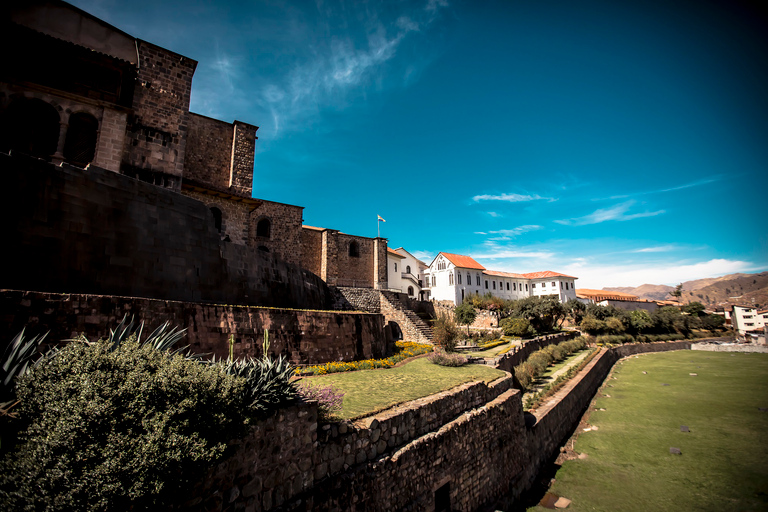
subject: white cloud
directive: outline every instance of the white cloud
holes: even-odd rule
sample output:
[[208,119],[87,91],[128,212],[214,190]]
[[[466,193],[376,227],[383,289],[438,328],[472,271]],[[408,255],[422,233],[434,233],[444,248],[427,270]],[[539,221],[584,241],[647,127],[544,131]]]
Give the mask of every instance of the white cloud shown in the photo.
[[665,245],[663,246],[648,247],[635,250],[628,252],[635,253],[651,253],[668,252],[673,251],[678,249],[678,247],[674,245]]
[[714,176],[709,178],[706,178],[685,184],[668,188],[650,191],[640,192],[636,192],[629,194],[616,195],[605,198],[591,199],[594,201],[610,200],[625,199],[631,197],[676,191],[704,185],[722,180],[722,176]]
[[555,253],[544,251],[534,251],[497,248],[489,252],[473,255],[473,258],[478,259],[488,259],[492,260],[514,258],[548,259],[552,258]]
[[493,231],[489,231],[488,234],[500,235],[496,237],[489,238],[490,241],[506,241],[518,236],[524,233],[537,230],[542,228],[542,226],[536,225],[524,225],[511,229],[497,230]]
[[489,212],[485,212],[490,216],[496,218],[501,217],[502,215],[496,212],[490,211]]
[[505,193],[498,195],[477,195],[472,198],[472,201],[476,202],[485,201],[494,201],[517,202],[524,202],[540,200],[555,201],[556,199],[547,197],[543,197],[537,194],[530,195],[528,194]]
[[599,209],[588,215],[581,217],[559,220],[555,220],[556,223],[564,225],[579,226],[595,224],[610,221],[625,221],[660,215],[666,213],[665,210],[649,211],[631,214],[626,213],[635,203],[635,201],[628,201],[609,208]]
[[428,251],[419,250],[411,252],[414,257],[428,264],[433,260],[436,254]]
[[600,289],[604,287],[619,286],[639,286],[643,284],[663,284],[673,286],[684,281],[703,278],[715,277],[738,272],[755,272],[763,269],[750,262],[737,260],[717,259],[692,263],[683,261],[664,263],[642,263],[625,265],[615,264],[602,264],[597,261],[582,258],[570,262],[555,270],[578,277],[577,287]]

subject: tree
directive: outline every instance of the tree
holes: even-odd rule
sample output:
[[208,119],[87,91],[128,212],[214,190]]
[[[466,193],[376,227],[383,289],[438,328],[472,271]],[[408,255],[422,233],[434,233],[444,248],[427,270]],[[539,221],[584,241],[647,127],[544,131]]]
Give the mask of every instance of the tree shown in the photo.
[[586,305],[580,301],[576,299],[569,299],[564,305],[567,314],[570,318],[573,325],[579,325],[583,318],[586,311]]
[[613,334],[619,334],[625,331],[625,327],[623,323],[619,318],[615,317],[609,317],[605,322],[606,331],[607,330]]
[[630,317],[630,322],[633,329],[639,334],[643,331],[650,328],[654,325],[653,321],[650,315],[647,311],[643,310],[637,310],[631,312]]
[[679,302],[681,298],[682,294],[683,287],[682,283],[681,283],[677,285],[673,291],[669,292],[670,295],[675,298]]
[[701,324],[703,328],[712,331],[722,329],[726,321],[724,316],[715,314],[706,315],[701,318]]
[[501,321],[500,326],[502,329],[505,336],[513,336],[523,338],[531,336],[535,334],[535,331],[528,320],[521,318],[506,318]]
[[458,306],[454,310],[454,315],[456,323],[467,326],[467,335],[470,335],[469,327],[474,321],[476,317],[476,312],[474,307],[468,301],[464,301]]
[[700,317],[704,315],[705,306],[699,302],[692,302],[682,307],[682,311],[692,316]]
[[555,326],[565,318],[566,312],[565,308],[556,296],[528,297],[514,302],[511,309],[511,316],[517,318],[526,318],[538,332],[545,332],[552,331]]
[[605,322],[594,317],[590,315],[586,315],[580,324],[580,329],[592,335],[600,333],[605,330],[606,326]]

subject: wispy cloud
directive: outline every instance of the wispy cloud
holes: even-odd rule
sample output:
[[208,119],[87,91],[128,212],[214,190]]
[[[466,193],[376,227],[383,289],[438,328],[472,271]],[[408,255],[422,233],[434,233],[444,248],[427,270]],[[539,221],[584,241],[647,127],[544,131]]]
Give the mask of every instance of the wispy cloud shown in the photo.
[[476,259],[487,259],[494,260],[498,259],[519,258],[544,259],[548,259],[553,257],[555,253],[544,251],[530,251],[526,250],[504,249],[500,248],[497,250],[479,254],[472,256]]
[[489,231],[483,234],[488,234],[499,235],[499,236],[490,238],[489,241],[504,241],[509,240],[522,234],[528,232],[537,230],[542,228],[542,226],[536,225],[525,225],[510,229],[505,229],[501,230]]
[[485,212],[488,214],[488,215],[495,218],[502,217],[502,216],[500,213],[492,211]]
[[316,114],[322,106],[343,106],[348,92],[358,87],[379,82],[382,65],[393,58],[402,42],[411,33],[423,31],[436,19],[440,10],[449,4],[445,1],[430,0],[423,8],[400,15],[395,20],[388,23],[381,22],[377,14],[368,6],[356,15],[354,25],[360,24],[360,17],[365,18],[361,24],[375,27],[368,31],[367,39],[364,44],[350,36],[333,35],[328,46],[315,46],[311,57],[293,67],[284,80],[264,85],[260,96],[265,108],[270,111],[276,131],[297,125],[305,118]]
[[419,250],[411,252],[411,254],[418,259],[429,264],[433,259],[436,254],[428,251]]
[[547,197],[543,197],[537,194],[528,194],[506,193],[496,195],[477,195],[472,198],[472,202],[489,201],[520,202],[525,202],[542,200],[549,201],[555,201],[555,198]]
[[668,252],[678,250],[678,247],[674,245],[665,245],[661,246],[648,247],[634,250],[628,252],[635,253],[655,253]]
[[694,181],[689,183],[657,190],[636,192],[629,194],[616,195],[608,197],[593,199],[593,201],[611,200],[624,199],[632,197],[677,191],[700,186],[720,181],[723,177],[718,175]]
[[608,221],[625,221],[665,214],[665,210],[650,211],[628,214],[628,210],[637,202],[633,201],[628,201],[614,206],[610,208],[599,209],[585,216],[575,218],[559,220],[554,221],[559,224],[573,226],[579,226],[602,223]]
[[593,260],[582,259],[565,264],[557,270],[578,277],[577,288],[595,288],[599,289],[608,286],[639,286],[643,284],[657,284],[674,285],[680,282],[696,279],[722,276],[730,273],[759,271],[765,268],[748,261],[720,259],[713,259],[699,262],[677,261],[672,261],[662,264],[658,262],[639,263],[630,265],[608,264]]

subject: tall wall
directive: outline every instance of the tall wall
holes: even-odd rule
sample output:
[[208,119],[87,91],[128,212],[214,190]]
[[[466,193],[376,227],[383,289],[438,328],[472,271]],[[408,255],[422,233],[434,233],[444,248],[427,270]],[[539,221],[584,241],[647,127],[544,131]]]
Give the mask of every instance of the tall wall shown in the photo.
[[224,359],[229,356],[229,336],[235,337],[234,357],[261,356],[265,329],[269,331],[270,351],[273,355],[283,355],[298,364],[313,364],[331,361],[348,361],[384,357],[388,352],[391,343],[385,336],[384,321],[381,315],[373,314],[326,311],[311,311],[156,300],[143,298],[73,294],[57,294],[7,290],[0,290],[0,340],[10,340],[24,327],[28,333],[48,333],[48,342],[57,342],[84,333],[92,339],[105,335],[118,324],[125,315],[144,321],[148,331],[167,321],[188,331],[182,343],[197,353],[207,353]]
[[199,201],[119,174],[92,167],[88,170],[54,166],[38,160],[0,155],[5,182],[0,192],[0,217],[4,223],[7,245],[15,249],[6,253],[6,263],[0,270],[0,288],[54,292],[149,297],[168,300],[215,302],[310,309],[331,309],[332,297],[327,285],[316,275],[284,261],[274,254],[222,241],[215,228],[210,210]]
[[[303,266],[318,274],[331,286],[374,288],[381,289],[386,288],[387,278],[387,266],[386,262],[387,242],[382,238],[370,238],[345,234],[336,230],[308,227],[302,229],[301,240],[303,247]],[[354,243],[357,251],[351,248]]]
[[318,425],[315,404],[300,404],[255,425],[249,436],[233,443],[234,455],[214,468],[179,510],[216,510],[235,509],[289,511],[384,510],[430,511],[447,504],[450,510],[475,510],[487,508],[506,496],[511,503],[531,486],[540,469],[558,452],[562,442],[567,439],[610,369],[618,359],[636,353],[688,349],[691,342],[637,344],[603,350],[550,400],[526,420],[519,391],[510,388],[509,376],[488,384],[478,383],[466,384],[440,394],[404,404],[392,409],[349,423]]
[[[139,69],[132,107],[133,111],[128,120],[124,153],[121,168],[122,172],[131,175],[142,175],[142,179],[176,190],[180,189],[184,167],[185,153],[189,123],[189,107],[192,78],[198,62],[142,40],[137,40],[139,59]],[[154,180],[146,179],[146,174],[154,174]]]

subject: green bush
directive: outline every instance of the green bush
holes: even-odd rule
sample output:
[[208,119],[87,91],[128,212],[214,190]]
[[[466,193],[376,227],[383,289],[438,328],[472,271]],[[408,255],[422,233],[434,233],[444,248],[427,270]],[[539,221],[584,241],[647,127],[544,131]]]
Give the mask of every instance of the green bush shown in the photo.
[[73,342],[61,349],[55,357],[36,366],[18,381],[17,391],[20,401],[20,415],[26,426],[20,434],[18,448],[1,462],[0,501],[6,510],[116,510],[158,508],[185,501],[184,490],[198,481],[209,467],[224,454],[228,441],[241,433],[247,417],[245,380],[227,374],[222,364],[203,364],[180,355],[159,351],[151,345],[142,345],[132,337],[116,346],[106,341],[91,343]]
[[463,366],[468,363],[468,359],[460,354],[454,353],[447,353],[441,350],[436,350],[426,357],[430,362],[441,366],[454,367],[458,367]]
[[524,318],[506,318],[501,321],[499,326],[501,327],[505,336],[526,337],[534,336],[535,331],[530,322]]
[[459,331],[453,319],[444,314],[439,314],[433,323],[433,340],[434,344],[449,352],[455,349],[457,339],[459,335]]

